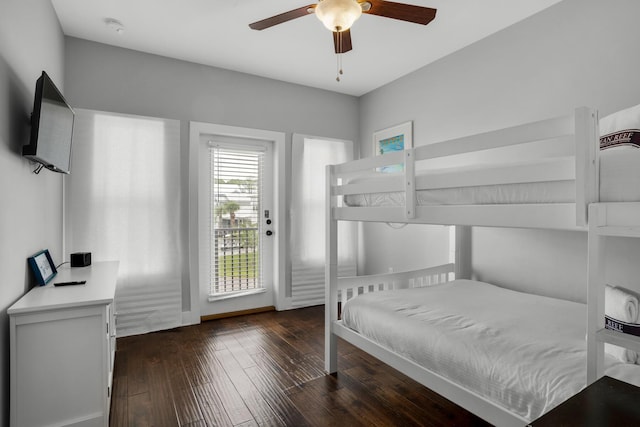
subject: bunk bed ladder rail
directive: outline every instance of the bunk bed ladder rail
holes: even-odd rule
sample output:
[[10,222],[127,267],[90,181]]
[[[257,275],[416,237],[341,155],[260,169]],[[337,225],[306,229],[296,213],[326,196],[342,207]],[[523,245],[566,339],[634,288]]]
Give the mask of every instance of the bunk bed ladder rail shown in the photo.
[[405,214],[407,219],[411,219],[415,218],[416,199],[415,176],[415,158],[413,149],[408,149],[404,151],[404,172],[405,194]]
[[580,107],[575,109],[574,118],[575,162],[576,184],[576,224],[585,228],[588,224],[588,218],[589,204],[599,202],[599,154],[600,150],[599,139],[598,112],[594,109],[586,107]]

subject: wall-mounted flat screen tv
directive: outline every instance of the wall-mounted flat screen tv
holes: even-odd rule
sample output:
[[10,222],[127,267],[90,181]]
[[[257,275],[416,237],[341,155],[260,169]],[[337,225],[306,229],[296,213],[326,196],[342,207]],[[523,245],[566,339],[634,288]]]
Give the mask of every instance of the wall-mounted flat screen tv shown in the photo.
[[74,118],[75,114],[46,72],[43,71],[41,77],[37,79],[33,112],[31,118],[31,135],[29,144],[23,147],[23,156],[39,163],[44,167],[55,172],[69,174],[71,170],[71,150]]

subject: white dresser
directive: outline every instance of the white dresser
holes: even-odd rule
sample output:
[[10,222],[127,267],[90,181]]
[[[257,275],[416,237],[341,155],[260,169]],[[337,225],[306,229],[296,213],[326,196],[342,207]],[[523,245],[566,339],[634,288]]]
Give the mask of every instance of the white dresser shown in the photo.
[[[115,348],[114,298],[118,271],[118,261],[108,262],[99,262],[87,267],[63,267],[47,286],[35,287],[8,309],[10,324],[10,419],[12,427],[50,426],[97,426],[108,427]],[[86,284],[54,287],[54,283],[86,280]]]

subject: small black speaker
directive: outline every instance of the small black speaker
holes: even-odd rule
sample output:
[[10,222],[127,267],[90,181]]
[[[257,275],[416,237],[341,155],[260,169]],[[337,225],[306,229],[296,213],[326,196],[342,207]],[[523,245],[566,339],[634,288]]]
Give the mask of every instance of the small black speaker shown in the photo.
[[77,253],[72,253],[70,256],[70,261],[71,267],[83,267],[91,265],[91,252],[79,252]]

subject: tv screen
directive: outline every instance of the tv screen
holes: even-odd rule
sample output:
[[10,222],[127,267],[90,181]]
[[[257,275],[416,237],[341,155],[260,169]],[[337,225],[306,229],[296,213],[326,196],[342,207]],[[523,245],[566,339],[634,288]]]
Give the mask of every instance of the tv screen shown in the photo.
[[31,119],[31,137],[28,145],[23,146],[23,156],[32,160],[53,171],[68,174],[70,173],[71,148],[74,119],[74,112],[48,75],[43,70],[41,78],[37,79],[34,103],[34,107]]

